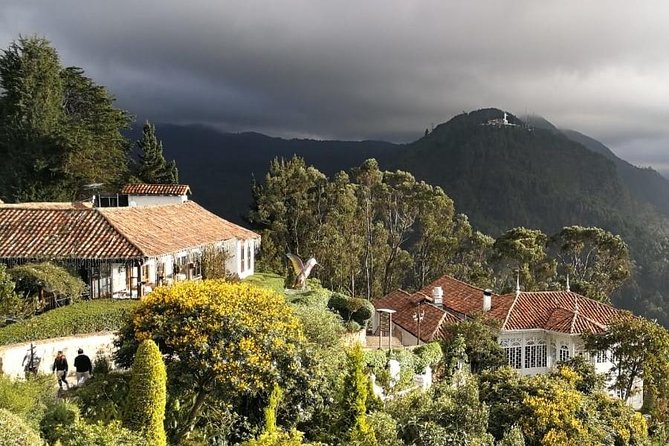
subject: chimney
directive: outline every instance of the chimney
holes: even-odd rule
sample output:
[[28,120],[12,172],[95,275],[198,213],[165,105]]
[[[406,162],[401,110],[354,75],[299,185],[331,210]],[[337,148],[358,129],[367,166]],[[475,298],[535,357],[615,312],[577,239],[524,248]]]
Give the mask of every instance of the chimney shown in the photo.
[[492,290],[490,289],[485,289],[483,293],[483,312],[487,312],[491,310],[492,302]]
[[433,303],[438,307],[443,307],[443,291],[442,287],[438,286],[433,288],[432,293]]

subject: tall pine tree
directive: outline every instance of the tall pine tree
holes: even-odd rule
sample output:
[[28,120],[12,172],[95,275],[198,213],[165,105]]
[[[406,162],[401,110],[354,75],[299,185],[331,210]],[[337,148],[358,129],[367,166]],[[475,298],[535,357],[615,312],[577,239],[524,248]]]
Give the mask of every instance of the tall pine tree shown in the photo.
[[144,125],[142,138],[136,142],[140,150],[139,158],[140,162],[138,167],[137,176],[139,180],[145,183],[158,184],[174,184],[178,183],[178,173],[175,160],[168,162],[164,158],[162,142],[157,138],[155,127],[156,126],[147,121]]
[[66,201],[75,199],[85,183],[104,183],[111,191],[126,178],[129,144],[121,133],[131,120],[126,112],[115,107],[113,98],[104,88],[83,75],[83,70],[75,67],[63,68],[56,51],[47,40],[36,37],[21,37],[0,54],[0,156],[3,161],[0,165],[0,197],[7,201]]

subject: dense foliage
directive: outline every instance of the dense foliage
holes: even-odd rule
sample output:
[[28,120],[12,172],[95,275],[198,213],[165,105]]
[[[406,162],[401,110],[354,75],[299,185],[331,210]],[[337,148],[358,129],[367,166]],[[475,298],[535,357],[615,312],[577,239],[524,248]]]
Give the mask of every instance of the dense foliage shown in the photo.
[[0,175],[0,196],[7,201],[70,201],[78,197],[84,184],[96,182],[117,186],[127,174],[128,144],[121,132],[129,126],[130,118],[126,112],[115,107],[113,98],[106,90],[84,75],[84,71],[76,67],[62,67],[57,53],[44,38],[33,37],[21,37],[0,54],[0,154],[3,160]]
[[44,339],[105,331],[115,331],[123,326],[128,316],[137,302],[133,301],[116,301],[108,299],[102,300],[85,301],[58,308],[34,317],[0,328],[0,345],[39,340]]
[[142,137],[136,142],[139,149],[139,163],[136,174],[137,178],[140,182],[151,184],[174,184],[178,183],[178,173],[175,161],[166,162],[163,152],[162,142],[157,138],[156,133],[155,126],[147,121],[144,125]]
[[166,437],[164,425],[166,400],[166,387],[167,377],[164,363],[160,352],[156,344],[150,339],[142,342],[137,350],[132,367],[131,378],[124,416],[124,423],[128,428],[141,434],[146,440],[148,446],[166,446]]
[[60,297],[65,297],[73,301],[77,301],[83,292],[86,285],[81,279],[68,271],[67,269],[49,262],[41,263],[27,263],[23,265],[16,266],[9,270],[9,274],[16,285],[16,292],[22,296],[24,300],[37,299],[40,291],[53,294]]
[[[254,185],[255,206],[249,217],[264,233],[259,266],[278,272],[286,272],[285,251],[316,256],[322,266],[313,272],[326,286],[350,295],[372,299],[397,288],[413,289],[420,288],[443,274],[451,274],[470,283],[504,292],[513,290],[518,279],[524,290],[565,289],[567,274],[573,276],[574,288],[589,297],[604,300],[629,277],[632,266],[626,244],[621,239],[600,228],[569,226],[550,236],[537,229],[513,228],[494,239],[473,230],[466,216],[455,214],[452,200],[441,189],[416,180],[410,173],[381,171],[375,160],[368,160],[348,174],[340,172],[331,180],[298,157],[288,160],[274,159],[263,183]],[[335,296],[333,303],[343,308],[343,301]],[[350,314],[341,314],[346,321]]]
[[5,409],[0,409],[0,444],[7,446],[41,446],[43,443],[39,435],[18,416]]
[[[32,36],[19,38],[0,54],[0,157],[3,161],[0,165],[0,199],[6,202],[51,201],[70,201],[88,197],[84,185],[102,183],[101,190],[116,193],[120,185],[128,180],[132,163],[132,144],[124,135],[133,120],[129,113],[116,107],[114,97],[104,88],[86,76],[83,69],[76,67],[63,67],[57,52],[46,39]],[[155,135],[155,129],[147,123],[144,137],[137,143],[142,151],[139,170],[140,178],[145,181],[176,183],[178,179],[175,161],[166,164],[162,154],[162,147]]]
[[302,352],[304,338],[299,324],[283,297],[270,291],[242,283],[229,283],[222,281],[203,281],[199,282],[182,282],[170,287],[160,287],[145,298],[135,309],[130,324],[121,331],[118,343],[117,359],[120,364],[129,366],[139,344],[146,339],[155,340],[165,358],[170,375],[182,381],[187,388],[195,393],[195,402],[187,416],[186,424],[181,432],[176,433],[176,439],[181,438],[197,421],[203,405],[216,393],[233,393],[253,397],[268,391],[273,383],[279,382],[288,389],[293,389],[302,378],[303,366],[308,363]]

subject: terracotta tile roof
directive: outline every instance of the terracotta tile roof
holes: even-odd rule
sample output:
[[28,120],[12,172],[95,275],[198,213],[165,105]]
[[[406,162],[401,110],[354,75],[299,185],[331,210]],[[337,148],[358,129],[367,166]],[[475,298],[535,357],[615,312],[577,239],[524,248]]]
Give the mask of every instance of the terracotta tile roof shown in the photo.
[[545,291],[543,292],[522,292],[517,296],[510,294],[500,298],[513,298],[514,302],[505,318],[502,328],[508,330],[515,330],[535,328],[543,328],[549,330],[574,334],[588,332],[604,332],[607,325],[623,316],[625,312],[607,304],[590,299],[573,292],[563,291]]
[[49,209],[53,210],[58,209],[89,209],[93,207],[90,201],[84,202],[38,202],[16,203],[0,203],[0,207],[5,208],[34,209]]
[[92,209],[75,209],[62,206],[46,207],[23,207],[2,205],[0,209],[0,258],[10,259],[14,258],[30,260],[37,259],[70,259],[74,258],[107,260],[116,259],[138,258],[142,256],[142,252],[122,235],[99,213]]
[[393,315],[393,322],[414,336],[418,338],[418,323],[414,318],[414,314],[423,313],[423,318],[420,323],[420,337],[422,341],[429,342],[437,338],[440,333],[440,329],[444,323],[455,322],[459,320],[455,315],[426,301],[424,295],[410,294],[403,290],[395,290],[382,298],[375,301],[374,305],[376,309],[386,308],[397,311]]
[[138,195],[186,195],[191,194],[189,186],[181,184],[158,184],[136,183],[134,184],[127,184],[123,186],[120,192],[121,194]]
[[[399,289],[377,301],[399,312],[393,319],[403,328],[415,335],[416,325],[413,316],[419,302],[429,302],[423,307],[430,308],[429,318],[426,310],[425,324],[421,326],[421,338],[423,338],[423,326],[426,334],[430,333],[433,338],[442,338],[444,322],[458,319],[458,316],[470,316],[481,314],[499,321],[503,330],[544,329],[563,333],[576,334],[589,332],[596,333],[604,332],[610,323],[624,316],[626,312],[601,302],[590,299],[573,292],[561,291],[524,292],[501,295],[492,294],[492,306],[490,311],[483,313],[483,290],[448,276],[443,276],[412,295]],[[443,310],[430,304],[432,289],[439,286],[443,289]],[[440,322],[433,308],[442,314],[448,314],[445,320]]]
[[197,247],[233,238],[246,239],[254,239],[261,238],[258,234],[221,218],[203,208],[194,202],[190,202],[164,205],[128,207],[111,207],[97,209],[112,225],[147,256],[154,256],[162,254],[173,253],[188,248]]
[[87,208],[77,209],[64,204],[16,205],[0,205],[0,258],[37,259],[45,258],[56,259],[83,258],[88,259],[132,259],[173,253],[185,249],[192,248],[234,238],[248,239],[261,237],[253,232],[218,217],[193,202],[166,205],[114,208]]
[[[439,286],[443,289],[443,306],[449,311],[457,315],[464,315],[471,316],[475,314],[483,312],[483,289],[466,283],[447,275],[445,275],[419,290],[414,296],[422,295],[427,297],[431,302],[432,289]],[[491,301],[491,309],[485,313],[488,316],[500,320],[504,320],[513,301],[513,297],[503,296],[493,293]]]

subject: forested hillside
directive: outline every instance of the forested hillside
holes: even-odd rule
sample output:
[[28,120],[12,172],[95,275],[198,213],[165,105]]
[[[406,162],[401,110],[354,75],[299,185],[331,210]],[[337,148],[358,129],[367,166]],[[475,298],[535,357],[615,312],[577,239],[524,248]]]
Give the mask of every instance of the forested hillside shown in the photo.
[[592,150],[573,140],[577,137],[570,131],[571,139],[545,121],[542,126],[530,126],[509,114],[509,122],[518,125],[508,126],[484,125],[490,120],[504,116],[502,110],[487,109],[457,116],[434,129],[432,133],[404,148],[401,154],[386,162],[388,166],[410,171],[418,178],[443,187],[454,201],[458,210],[467,214],[474,226],[494,236],[511,227],[524,226],[554,232],[560,227],[574,224],[598,226],[622,236],[630,246],[637,267],[633,279],[615,298],[617,303],[667,322],[664,306],[666,243],[669,226],[667,219],[653,204],[663,189],[658,186],[657,192],[649,178],[663,179],[653,171],[646,172],[628,164],[603,150]]
[[347,170],[368,158],[381,157],[384,153],[395,153],[400,146],[380,141],[319,141],[304,139],[286,139],[270,137],[257,133],[221,133],[204,126],[158,125],[158,132],[164,143],[167,158],[176,160],[182,181],[190,184],[194,194],[193,198],[214,212],[236,222],[241,222],[248,212],[252,199],[250,184],[254,177],[261,178],[267,170],[270,161],[275,157],[290,158],[295,153],[304,158],[308,163],[317,165],[325,174],[332,174],[340,170]]
[[399,169],[411,172],[418,179],[443,188],[455,204],[456,211],[467,215],[473,228],[495,237],[512,227],[523,226],[539,229],[550,234],[570,225],[596,226],[621,235],[630,246],[635,265],[634,277],[614,298],[616,303],[666,322],[664,290],[668,288],[666,258],[669,251],[666,194],[668,181],[651,169],[640,169],[620,159],[598,142],[576,132],[560,130],[547,121],[534,118],[529,126],[511,114],[508,121],[518,126],[499,127],[480,125],[503,115],[502,110],[486,109],[455,117],[412,144],[400,145],[375,141],[352,142],[273,138],[255,133],[225,134],[201,126],[158,125],[158,132],[165,145],[166,158],[177,160],[181,180],[192,185],[195,199],[226,218],[240,222],[247,216],[252,201],[251,184],[254,178],[261,180],[274,157],[290,158],[295,153],[330,177],[339,170],[348,171],[369,158],[376,158],[381,169]]

